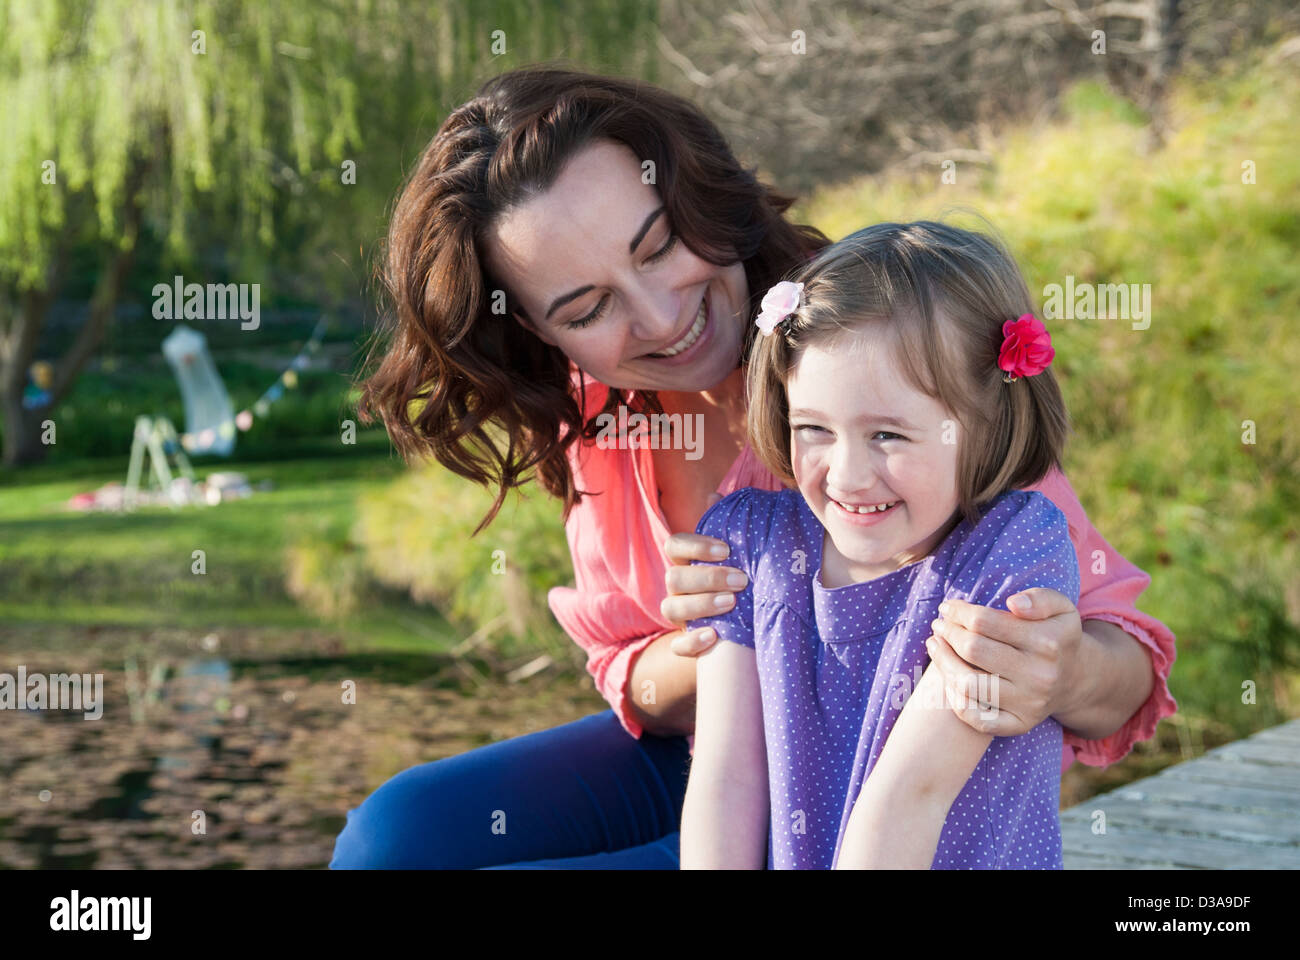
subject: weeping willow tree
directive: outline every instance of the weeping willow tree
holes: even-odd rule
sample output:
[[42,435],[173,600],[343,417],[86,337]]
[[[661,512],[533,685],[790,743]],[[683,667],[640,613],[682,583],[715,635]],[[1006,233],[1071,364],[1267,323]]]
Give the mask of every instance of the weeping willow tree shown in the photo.
[[[582,66],[652,78],[647,54],[655,4],[641,0],[548,3],[538,0],[406,4],[393,0],[264,3],[260,0],[0,0],[0,342],[0,400],[6,465],[35,462],[45,456],[44,428],[103,339],[131,275],[142,231],[157,239],[166,255],[178,257],[194,244],[235,247],[235,261],[248,264],[273,251],[286,219],[315,222],[320,229],[295,231],[355,256],[360,241],[369,239],[406,167],[448,109],[489,75],[524,62],[564,59]],[[54,361],[46,398],[30,408],[23,405],[24,385],[51,307],[78,272],[93,274],[80,320]],[[364,237],[339,212],[359,195],[369,216]]]

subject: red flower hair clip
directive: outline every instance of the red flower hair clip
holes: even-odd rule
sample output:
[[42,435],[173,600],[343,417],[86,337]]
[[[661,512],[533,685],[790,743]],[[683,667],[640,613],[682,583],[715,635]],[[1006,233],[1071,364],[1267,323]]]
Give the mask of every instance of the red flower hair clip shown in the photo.
[[1013,382],[1020,377],[1036,375],[1048,367],[1055,355],[1048,332],[1042,322],[1031,313],[1025,313],[1014,321],[1007,321],[1003,326],[1004,339],[999,353],[998,367],[1005,371],[1004,382]]

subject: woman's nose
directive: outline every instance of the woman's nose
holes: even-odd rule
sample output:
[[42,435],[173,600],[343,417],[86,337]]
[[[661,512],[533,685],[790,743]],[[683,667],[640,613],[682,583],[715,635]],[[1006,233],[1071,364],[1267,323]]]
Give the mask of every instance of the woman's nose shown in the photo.
[[682,290],[662,277],[644,277],[646,282],[637,285],[629,294],[630,325],[632,336],[641,343],[653,346],[662,345],[681,330],[684,321],[681,315],[685,301]]

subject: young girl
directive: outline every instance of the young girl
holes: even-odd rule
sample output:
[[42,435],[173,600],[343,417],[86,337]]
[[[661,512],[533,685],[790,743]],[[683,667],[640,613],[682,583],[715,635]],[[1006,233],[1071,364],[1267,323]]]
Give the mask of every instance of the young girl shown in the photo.
[[708,509],[696,531],[726,540],[749,583],[730,612],[688,624],[713,626],[724,641],[699,659],[695,744],[681,827],[681,867],[816,868],[1060,868],[1059,782],[1062,729],[1050,717],[1021,736],[992,738],[955,716],[949,702],[965,696],[965,710],[997,710],[997,685],[947,692],[926,651],[933,624],[948,597],[1005,610],[1008,598],[1030,587],[1051,587],[1077,602],[1080,574],[1064,516],[1045,495],[1024,490],[1059,465],[1069,421],[1049,365],[1054,353],[1015,263],[999,245],[981,235],[934,222],[874,225],[834,244],[766,296],[748,372],[750,443],[767,466],[798,489],[736,491]]

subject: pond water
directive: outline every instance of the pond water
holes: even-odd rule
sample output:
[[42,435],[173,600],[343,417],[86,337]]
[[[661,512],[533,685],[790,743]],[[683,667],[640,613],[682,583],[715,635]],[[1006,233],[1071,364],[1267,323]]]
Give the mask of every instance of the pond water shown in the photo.
[[[510,685],[464,662],[424,654],[345,654],[316,638],[268,641],[253,634],[163,638],[102,630],[81,641],[43,642],[30,628],[16,635],[0,624],[0,671],[103,673],[103,717],[88,721],[80,711],[0,711],[0,868],[318,868],[326,866],[347,812],[379,784],[402,769],[501,739],[579,718],[604,707],[585,676],[568,670]],[[343,695],[351,686],[355,703]]]

